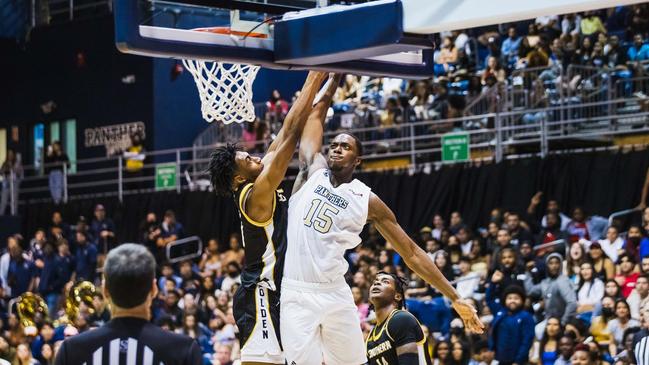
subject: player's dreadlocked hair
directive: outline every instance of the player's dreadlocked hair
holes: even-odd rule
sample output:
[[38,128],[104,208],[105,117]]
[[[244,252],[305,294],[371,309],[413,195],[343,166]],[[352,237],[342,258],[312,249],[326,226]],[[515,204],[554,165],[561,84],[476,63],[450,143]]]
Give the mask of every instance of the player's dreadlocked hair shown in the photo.
[[237,166],[235,160],[236,152],[241,149],[235,144],[227,144],[224,146],[218,147],[212,152],[207,172],[210,176],[211,183],[215,191],[218,195],[227,196],[231,195],[233,180]]
[[397,303],[398,309],[406,309],[405,302],[405,289],[404,289],[407,285],[406,279],[402,277],[395,274],[383,271],[379,271],[376,275],[387,275],[392,277],[394,281],[397,293],[401,294],[402,299]]

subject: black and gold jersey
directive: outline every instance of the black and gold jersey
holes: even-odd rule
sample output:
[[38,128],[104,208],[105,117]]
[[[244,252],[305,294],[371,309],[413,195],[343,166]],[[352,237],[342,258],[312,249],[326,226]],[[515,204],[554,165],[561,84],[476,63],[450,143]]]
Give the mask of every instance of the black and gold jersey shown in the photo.
[[398,347],[411,343],[416,343],[417,347],[419,362],[421,364],[425,364],[424,351],[423,352],[424,335],[420,325],[416,318],[409,312],[402,310],[394,310],[383,323],[378,324],[373,328],[368,337],[366,342],[367,356],[369,365],[391,365],[399,363],[397,352]]
[[242,286],[247,287],[252,287],[259,284],[271,290],[279,290],[280,288],[287,242],[288,200],[283,194],[283,190],[279,189],[275,193],[273,204],[273,214],[267,222],[257,222],[251,219],[245,212],[245,201],[254,183],[248,183],[235,193],[236,203],[241,221],[241,232],[245,255],[244,260],[244,265],[241,276]]

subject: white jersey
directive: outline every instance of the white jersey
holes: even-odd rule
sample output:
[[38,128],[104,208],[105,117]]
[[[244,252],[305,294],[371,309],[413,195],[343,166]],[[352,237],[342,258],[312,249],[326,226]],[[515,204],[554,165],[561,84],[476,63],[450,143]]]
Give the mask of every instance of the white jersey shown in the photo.
[[360,235],[367,220],[371,190],[368,186],[356,179],[336,187],[331,184],[328,169],[321,169],[312,174],[300,190],[289,199],[288,227],[287,232],[288,243],[283,277],[309,283],[330,283],[340,281],[348,269],[348,264],[344,257],[345,250],[356,247],[361,241]]

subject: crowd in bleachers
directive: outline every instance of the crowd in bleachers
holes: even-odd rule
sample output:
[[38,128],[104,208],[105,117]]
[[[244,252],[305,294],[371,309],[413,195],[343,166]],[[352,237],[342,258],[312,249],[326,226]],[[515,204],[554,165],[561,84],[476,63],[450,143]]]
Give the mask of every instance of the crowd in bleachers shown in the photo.
[[[467,227],[458,211],[447,216],[437,215],[413,237],[462,296],[472,300],[487,328],[485,335],[468,334],[445,298],[406,267],[402,259],[370,225],[361,245],[346,255],[351,267],[347,277],[352,290],[365,336],[372,327],[374,315],[368,302],[369,287],[377,271],[391,272],[406,278],[406,307],[420,320],[426,335],[426,356],[429,364],[456,365],[534,364],[545,365],[574,363],[591,364],[633,364],[629,356],[634,336],[643,328],[649,329],[649,209],[645,210],[640,224],[610,226],[606,218],[589,215],[579,206],[565,213],[553,199],[541,208],[543,198],[541,192],[532,197],[526,213],[493,208],[485,227]],[[66,337],[91,330],[110,319],[110,311],[99,289],[92,296],[92,301],[79,303],[76,310],[70,311],[69,292],[80,282],[87,281],[99,286],[101,266],[105,253],[117,244],[116,227],[102,205],[96,205],[92,219],[78,217],[72,225],[57,211],[52,214],[51,222],[30,237],[11,236],[0,259],[1,301],[0,364],[50,364],[60,341]],[[163,328],[193,337],[201,346],[206,364],[229,364],[237,362],[239,350],[236,325],[232,313],[232,297],[239,285],[244,253],[237,233],[232,234],[228,242],[209,239],[201,257],[172,264],[167,261],[164,248],[171,242],[186,236],[183,225],[176,221],[174,212],[166,211],[160,220],[156,212],[149,212],[142,221],[139,241],[151,250],[157,261],[159,294],[152,307],[152,321]],[[18,315],[16,300],[29,291],[38,294],[50,316]]]
[[[581,102],[579,92],[583,90],[596,90],[598,80],[589,79],[590,72],[567,73],[569,65],[610,71],[605,77],[615,80],[649,76],[649,3],[558,16],[543,16],[532,20],[436,34],[435,67],[430,79],[419,81],[410,81],[398,79],[361,77],[347,75],[336,95],[333,107],[334,113],[327,126],[328,130],[353,127],[382,127],[382,132],[372,136],[376,139],[397,137],[400,132],[395,126],[403,123],[427,120],[441,120],[491,112],[503,107],[505,90],[529,94],[524,101],[513,99],[508,108],[517,105],[528,108],[541,108],[557,103],[557,95],[576,95],[568,101],[574,103]],[[292,100],[274,91],[266,104],[266,116],[248,129],[249,143],[263,140],[278,130]],[[487,127],[484,122],[472,123],[452,123],[434,126],[439,132]],[[490,92],[501,96],[479,105],[471,104],[478,98]],[[630,83],[621,91],[640,96],[646,98],[640,87],[635,88]],[[538,116],[531,114],[519,122],[527,123],[534,122]]]

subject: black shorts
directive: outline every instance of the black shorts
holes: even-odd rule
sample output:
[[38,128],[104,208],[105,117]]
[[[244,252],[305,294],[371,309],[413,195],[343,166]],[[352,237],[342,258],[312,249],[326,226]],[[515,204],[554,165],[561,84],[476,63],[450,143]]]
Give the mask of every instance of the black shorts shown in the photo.
[[265,286],[257,285],[253,287],[248,287],[240,286],[234,295],[233,302],[233,312],[239,332],[239,340],[241,345],[242,359],[247,355],[258,357],[267,354],[281,356],[282,352],[280,336],[279,316],[280,312],[280,295],[278,291],[269,290]]

